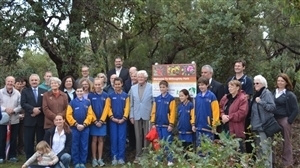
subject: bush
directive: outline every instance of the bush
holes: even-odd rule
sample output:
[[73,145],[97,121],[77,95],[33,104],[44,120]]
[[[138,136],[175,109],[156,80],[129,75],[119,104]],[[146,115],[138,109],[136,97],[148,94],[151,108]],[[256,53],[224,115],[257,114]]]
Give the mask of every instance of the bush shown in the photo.
[[[238,151],[239,147],[239,139],[229,136],[225,133],[219,134],[220,140],[213,142],[206,137],[205,136],[201,137],[201,147],[196,147],[194,151],[193,146],[186,152],[181,143],[176,137],[172,143],[168,143],[164,141],[160,141],[161,148],[157,151],[153,151],[151,145],[146,149],[144,150],[144,154],[141,158],[140,164],[141,166],[129,163],[123,167],[126,167],[167,167],[166,159],[167,155],[166,153],[171,152],[173,156],[174,163],[173,167],[186,168],[192,167],[219,168],[235,167],[237,168],[248,167],[263,168],[267,167],[264,164],[267,158],[266,154],[260,158],[262,159],[255,159],[254,153],[242,153]],[[277,144],[278,141],[281,141],[280,135],[276,135],[271,145],[273,146]],[[260,146],[255,146],[254,140],[251,140],[253,146],[255,150],[253,151],[258,151],[260,148]],[[154,163],[158,161],[158,157],[161,162],[158,162],[158,166]],[[200,150],[203,156],[199,156]],[[167,149],[169,150],[164,150],[164,148]]]

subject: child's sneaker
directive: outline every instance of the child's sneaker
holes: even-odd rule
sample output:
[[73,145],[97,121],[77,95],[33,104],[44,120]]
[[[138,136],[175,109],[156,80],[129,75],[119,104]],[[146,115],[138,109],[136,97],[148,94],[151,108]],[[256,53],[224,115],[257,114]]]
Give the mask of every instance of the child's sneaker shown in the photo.
[[118,160],[118,164],[122,165],[126,164],[125,163],[123,159],[119,159],[121,160]]
[[80,164],[80,168],[85,168],[87,167],[83,164]]
[[112,159],[112,166],[114,166],[118,164],[118,162],[115,158],[113,161]]
[[98,163],[96,159],[93,159],[92,162],[92,167],[97,167],[98,165]]
[[168,161],[167,165],[169,166],[173,166],[175,164],[173,162],[169,161]]
[[14,157],[13,157],[9,159],[9,162],[14,163],[18,162],[18,159]]
[[102,159],[99,159],[98,161],[98,165],[101,167],[105,166],[105,164]]
[[2,159],[0,159],[0,164],[3,164],[4,162],[4,160]]

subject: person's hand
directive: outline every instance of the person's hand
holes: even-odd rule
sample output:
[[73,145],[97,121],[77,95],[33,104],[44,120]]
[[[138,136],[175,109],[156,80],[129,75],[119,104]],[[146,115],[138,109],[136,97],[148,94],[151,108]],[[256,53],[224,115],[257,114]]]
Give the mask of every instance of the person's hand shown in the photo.
[[120,124],[124,123],[125,119],[120,119],[119,121],[118,119],[118,124]]
[[33,107],[33,114],[35,114],[35,116],[39,114],[41,112],[39,107],[35,107],[34,109]]
[[77,125],[77,130],[80,131],[82,131],[84,128],[84,126],[80,124]]
[[37,160],[39,163],[42,159],[42,157],[40,156],[39,157],[38,155]]
[[134,123],[134,119],[132,118],[130,118],[130,121],[133,125]]
[[167,131],[170,132],[173,130],[173,127],[169,126],[168,125]]
[[196,132],[196,127],[194,126],[192,126],[192,131],[195,132]]
[[155,129],[157,127],[154,125],[152,125],[152,128]]
[[115,118],[112,118],[112,121],[116,123],[119,123],[119,120]]
[[6,108],[5,111],[8,115],[12,115],[13,113],[13,109],[11,108]]
[[27,167],[24,163],[21,168],[26,168]]
[[261,101],[260,97],[256,97],[255,101],[258,103]]
[[222,123],[224,124],[228,122],[229,120],[229,116],[227,115],[222,115]]
[[97,127],[101,127],[102,126],[101,122],[97,122],[96,125]]
[[47,164],[51,166],[53,165],[53,162],[51,161]]

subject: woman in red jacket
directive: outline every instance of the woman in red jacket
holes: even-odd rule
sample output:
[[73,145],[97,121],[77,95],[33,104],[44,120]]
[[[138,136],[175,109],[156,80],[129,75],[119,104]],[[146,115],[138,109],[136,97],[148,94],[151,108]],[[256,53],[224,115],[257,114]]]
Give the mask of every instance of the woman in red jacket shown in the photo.
[[[241,83],[237,80],[233,80],[228,83],[228,86],[229,94],[224,95],[220,102],[220,108],[223,126],[223,130],[236,138],[239,138],[244,139],[245,137],[245,128],[244,130],[245,119],[247,115],[249,106],[247,96],[244,91],[241,90]],[[244,152],[243,146],[243,142],[241,139],[240,143],[240,147],[239,145],[240,152]]]

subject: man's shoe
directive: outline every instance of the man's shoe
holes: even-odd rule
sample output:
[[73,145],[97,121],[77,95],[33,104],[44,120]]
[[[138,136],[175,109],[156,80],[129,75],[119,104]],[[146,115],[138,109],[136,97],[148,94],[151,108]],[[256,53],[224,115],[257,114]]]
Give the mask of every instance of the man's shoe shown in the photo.
[[134,161],[132,161],[136,164],[138,164],[140,161],[140,157],[136,157]]
[[169,161],[168,161],[167,165],[169,166],[173,166],[175,164],[173,162]]

